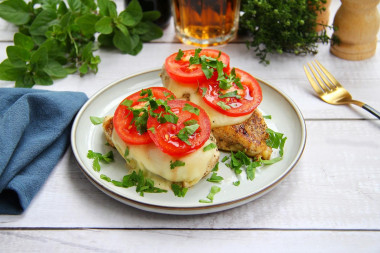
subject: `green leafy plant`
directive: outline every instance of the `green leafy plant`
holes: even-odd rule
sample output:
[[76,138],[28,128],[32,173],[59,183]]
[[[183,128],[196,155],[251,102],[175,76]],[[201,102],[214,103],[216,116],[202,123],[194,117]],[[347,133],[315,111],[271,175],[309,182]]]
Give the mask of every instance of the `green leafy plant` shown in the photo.
[[92,72],[97,73],[100,57],[93,54],[99,47],[110,47],[118,49],[121,53],[136,55],[143,49],[143,43],[163,36],[162,29],[153,23],[161,14],[156,11],[143,12],[138,0],[131,1],[125,10],[118,14],[115,3],[110,0],[69,0],[33,0],[26,2],[22,0],[5,0],[0,3],[0,17],[18,26],[19,30],[14,36],[14,45],[6,47],[7,57],[0,65],[0,80],[15,81],[15,87],[31,87],[35,84],[46,85],[51,85],[54,78],[63,78],[78,71],[82,75]]
[[333,28],[324,24],[324,29],[319,33],[315,31],[316,25],[317,13],[325,10],[323,4],[327,0],[290,0],[286,1],[280,0],[243,0],[241,7],[242,14],[240,18],[240,31],[248,33],[250,38],[247,42],[248,48],[253,48],[262,63],[269,64],[270,62],[267,58],[269,54],[277,53],[280,54],[284,53],[303,54],[317,54],[317,42],[327,43],[331,39],[326,32],[326,28]]

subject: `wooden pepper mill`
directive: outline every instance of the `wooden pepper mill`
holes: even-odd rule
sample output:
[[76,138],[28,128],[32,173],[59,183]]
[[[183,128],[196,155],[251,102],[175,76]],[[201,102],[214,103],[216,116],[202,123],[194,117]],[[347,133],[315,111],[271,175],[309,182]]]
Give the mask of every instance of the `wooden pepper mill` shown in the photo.
[[331,43],[330,52],[338,57],[349,60],[363,60],[371,57],[376,53],[377,35],[379,28],[380,18],[377,6],[380,0],[341,0],[342,4],[336,14],[334,20],[334,25],[339,29],[332,34],[339,39],[339,43]]

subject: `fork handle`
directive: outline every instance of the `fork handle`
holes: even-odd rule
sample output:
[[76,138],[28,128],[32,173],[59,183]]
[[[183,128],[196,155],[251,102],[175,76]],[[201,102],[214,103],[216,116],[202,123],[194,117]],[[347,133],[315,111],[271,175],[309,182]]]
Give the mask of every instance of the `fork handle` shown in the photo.
[[361,107],[363,108],[375,116],[379,119],[380,119],[380,112],[379,112],[370,106],[366,104],[365,104]]

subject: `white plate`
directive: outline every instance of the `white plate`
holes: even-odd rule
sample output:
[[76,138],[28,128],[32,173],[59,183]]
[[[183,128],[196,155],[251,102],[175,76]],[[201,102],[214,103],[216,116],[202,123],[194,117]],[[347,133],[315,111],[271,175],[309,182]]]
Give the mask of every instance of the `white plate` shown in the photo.
[[[144,88],[155,86],[162,86],[159,74],[161,70],[155,69],[129,76],[105,87],[90,98],[78,113],[73,124],[71,135],[71,143],[73,152],[82,171],[95,186],[108,195],[128,205],[148,211],[171,214],[196,214],[209,213],[229,209],[249,202],[267,193],[280,183],[290,172],[299,160],[304,149],[306,138],[306,129],[304,120],[300,111],[293,101],[281,91],[259,79],[263,94],[263,100],[259,107],[263,114],[272,116],[272,120],[266,120],[269,127],[282,133],[287,137],[283,160],[275,164],[257,169],[255,179],[251,181],[247,180],[244,172],[237,177],[231,170],[220,162],[218,175],[224,176],[224,180],[219,184],[209,182],[203,179],[196,185],[189,189],[184,198],[175,197],[172,191],[165,193],[145,193],[144,197],[140,196],[133,187],[127,189],[118,187],[100,178],[100,174],[104,174],[112,179],[121,181],[124,175],[129,174],[123,159],[114,149],[115,162],[108,164],[101,164],[101,172],[95,172],[92,167],[92,160],[87,158],[88,149],[96,152],[105,153],[112,149],[105,145],[106,141],[100,125],[95,126],[90,121],[90,116],[102,117],[108,115],[112,115],[118,104],[128,95]],[[221,191],[215,195],[213,203],[209,204],[199,203],[200,198],[205,200],[213,184],[220,186]],[[234,186],[232,183],[238,180],[242,181],[239,186]],[[275,152],[272,157],[276,156]]]

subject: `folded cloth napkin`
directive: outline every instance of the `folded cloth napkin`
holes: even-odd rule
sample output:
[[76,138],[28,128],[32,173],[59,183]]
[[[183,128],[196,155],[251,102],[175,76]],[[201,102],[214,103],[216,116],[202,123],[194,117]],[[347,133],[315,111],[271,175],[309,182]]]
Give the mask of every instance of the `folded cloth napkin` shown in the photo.
[[0,88],[0,214],[20,214],[26,209],[47,178],[50,173],[64,153],[69,143],[70,131],[72,121],[75,115],[88,98],[84,93],[76,92],[57,92],[33,89],[11,88]]

